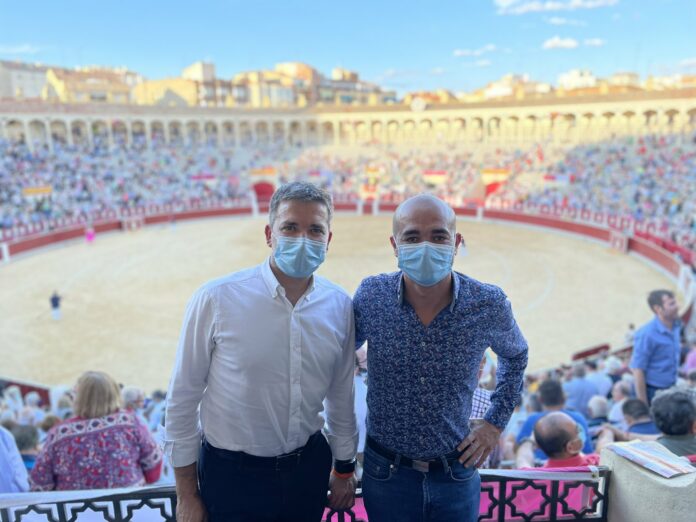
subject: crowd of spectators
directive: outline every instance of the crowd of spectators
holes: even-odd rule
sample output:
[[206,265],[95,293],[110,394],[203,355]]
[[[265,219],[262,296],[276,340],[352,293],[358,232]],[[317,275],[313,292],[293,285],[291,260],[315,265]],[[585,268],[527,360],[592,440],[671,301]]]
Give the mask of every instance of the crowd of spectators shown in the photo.
[[[164,424],[165,393],[157,390],[148,398],[140,388],[120,386],[104,372],[85,372],[72,390],[65,391],[51,405],[43,404],[37,391],[22,395],[17,385],[4,388],[0,405],[0,465],[13,473],[4,473],[0,485],[1,492],[103,488],[140,485],[153,482],[172,483],[172,474],[158,446],[159,428]],[[684,353],[679,382],[672,388],[658,393],[650,406],[635,397],[632,374],[627,359],[615,355],[603,356],[553,370],[527,375],[522,403],[516,410],[501,437],[499,446],[484,466],[515,468],[584,466],[597,464],[601,449],[612,442],[635,440],[656,441],[678,456],[696,456],[696,368],[686,365],[686,359],[696,348]],[[472,418],[483,415],[490,400],[490,389],[495,388],[495,361],[484,357],[479,373],[480,383]],[[355,381],[362,388],[369,383],[369,368],[365,369],[364,354],[360,351]],[[364,429],[365,393],[357,394],[356,410],[363,415],[360,429]]]
[[692,250],[696,249],[696,201],[691,196],[696,189],[696,141],[683,140],[680,136],[661,135],[635,138],[620,138],[571,148],[558,160],[544,167],[545,179],[556,180],[544,187],[526,185],[512,182],[497,194],[504,198],[539,205],[559,206],[631,218],[640,222],[652,223],[661,236]]
[[[602,212],[653,224],[658,234],[685,248],[696,248],[696,202],[688,196],[696,190],[696,144],[675,136],[663,135],[612,139],[573,147],[535,144],[523,150],[482,148],[401,149],[376,143],[351,150],[285,148],[274,144],[241,149],[212,143],[163,143],[156,136],[148,148],[137,136],[129,147],[118,143],[107,148],[97,137],[93,146],[56,144],[53,151],[37,146],[32,153],[25,145],[0,140],[0,229],[64,217],[90,216],[94,213],[144,206],[170,204],[180,208],[194,201],[224,201],[249,194],[252,180],[248,174],[257,167],[271,167],[280,182],[296,179],[311,179],[339,196],[402,198],[427,190],[455,205],[486,198],[480,170],[502,168],[510,173],[509,179],[494,194],[508,200]],[[447,172],[445,179],[434,182],[424,172]],[[51,187],[51,193],[26,193],[26,188]]]
[[0,493],[31,491],[95,489],[136,486],[152,483],[173,483],[171,471],[164,461],[159,442],[160,435],[159,428],[164,422],[165,393],[157,390],[147,400],[142,390],[132,387],[120,387],[107,373],[91,371],[83,374],[78,380],[73,390],[64,391],[53,405],[43,404],[39,393],[32,391],[23,396],[16,385],[5,387],[0,402],[0,467],[3,471],[0,481]]

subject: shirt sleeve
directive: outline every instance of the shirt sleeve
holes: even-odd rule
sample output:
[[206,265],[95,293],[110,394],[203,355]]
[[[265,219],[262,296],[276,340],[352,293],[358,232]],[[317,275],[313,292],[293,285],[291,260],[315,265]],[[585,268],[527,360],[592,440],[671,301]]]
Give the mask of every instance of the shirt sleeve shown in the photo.
[[[5,484],[9,482],[11,490],[6,493],[25,492],[29,490],[28,474],[20,453],[13,437],[10,432],[0,426],[0,443],[3,447],[0,450],[4,454],[0,456],[0,464],[4,464],[0,470],[0,473],[11,473],[11,477],[9,477],[9,481],[5,480],[0,481]],[[6,463],[7,469],[3,468]]]
[[352,460],[356,454],[358,442],[358,432],[354,404],[355,339],[354,319],[352,306],[347,306],[346,331],[346,337],[343,344],[340,359],[334,370],[334,377],[327,393],[325,404],[326,410],[327,437],[332,451],[333,457],[338,460]]
[[635,336],[631,359],[629,364],[629,368],[646,370],[649,362],[649,336],[647,331],[639,331]]
[[162,453],[160,449],[146,426],[139,422],[135,422],[139,441],[139,462],[147,483],[155,483],[159,478],[162,467]]
[[528,346],[515,320],[509,299],[501,292],[500,300],[494,307],[492,314],[492,327],[490,333],[490,346],[498,357],[498,366],[496,374],[496,388],[491,397],[491,405],[484,418],[488,422],[503,430],[507,424],[515,407],[521,400],[524,373],[528,360]]
[[53,458],[54,460],[52,438],[49,431],[49,436],[44,445],[37,455],[34,466],[29,475],[29,485],[32,491],[50,491],[55,489],[55,485],[53,465]]
[[173,467],[181,467],[189,465],[197,461],[201,443],[201,432],[199,418],[199,406],[205,390],[214,346],[215,318],[214,300],[204,287],[194,295],[187,306],[178,344],[175,364],[167,396],[167,404],[165,418],[164,452],[168,456]]

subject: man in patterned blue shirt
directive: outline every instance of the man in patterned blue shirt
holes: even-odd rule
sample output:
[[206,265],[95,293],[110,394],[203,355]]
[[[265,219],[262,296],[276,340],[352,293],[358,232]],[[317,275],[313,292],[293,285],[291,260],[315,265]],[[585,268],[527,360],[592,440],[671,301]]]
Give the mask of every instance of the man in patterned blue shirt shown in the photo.
[[[480,481],[477,469],[495,446],[521,396],[523,373],[527,363],[527,344],[516,323],[508,300],[502,290],[452,271],[453,258],[462,240],[453,210],[441,200],[429,195],[420,195],[401,203],[394,216],[392,244],[401,271],[365,278],[354,296],[357,347],[367,340],[369,369],[367,437],[363,475],[363,491],[366,509],[371,522],[476,521],[479,509]],[[491,398],[492,404],[483,419],[469,422],[479,365],[484,352],[489,345],[498,356],[497,387]]]

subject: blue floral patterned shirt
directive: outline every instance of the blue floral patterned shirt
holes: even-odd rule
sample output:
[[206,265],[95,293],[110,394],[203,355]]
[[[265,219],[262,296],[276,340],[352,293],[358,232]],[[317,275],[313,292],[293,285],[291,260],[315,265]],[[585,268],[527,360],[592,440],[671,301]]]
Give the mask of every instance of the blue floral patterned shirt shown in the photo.
[[425,460],[449,453],[468,435],[473,393],[477,386],[479,364],[487,347],[491,347],[498,356],[497,387],[491,398],[492,404],[483,418],[501,429],[505,427],[521,396],[523,373],[526,367],[528,350],[527,344],[514,318],[509,300],[499,287],[483,283],[453,271],[453,298],[449,306],[442,310],[426,328],[419,319],[413,308],[403,297],[402,272],[370,276],[361,282],[354,299],[357,347],[368,341],[369,386],[367,396],[368,410],[367,433],[380,444],[407,457]]

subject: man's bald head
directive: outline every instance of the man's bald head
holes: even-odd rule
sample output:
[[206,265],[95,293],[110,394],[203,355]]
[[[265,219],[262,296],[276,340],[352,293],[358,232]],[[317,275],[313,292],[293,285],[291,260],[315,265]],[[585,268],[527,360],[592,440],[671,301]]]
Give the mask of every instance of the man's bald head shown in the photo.
[[413,221],[422,222],[437,219],[448,229],[452,238],[456,233],[456,216],[452,208],[446,203],[440,199],[429,194],[422,194],[409,198],[398,206],[393,217],[393,235],[397,240],[407,224]]
[[568,443],[579,438],[579,431],[578,425],[574,419],[564,412],[557,411],[549,413],[540,418],[534,425],[534,437],[537,444],[550,458],[560,459],[570,457],[576,454],[569,450]]

